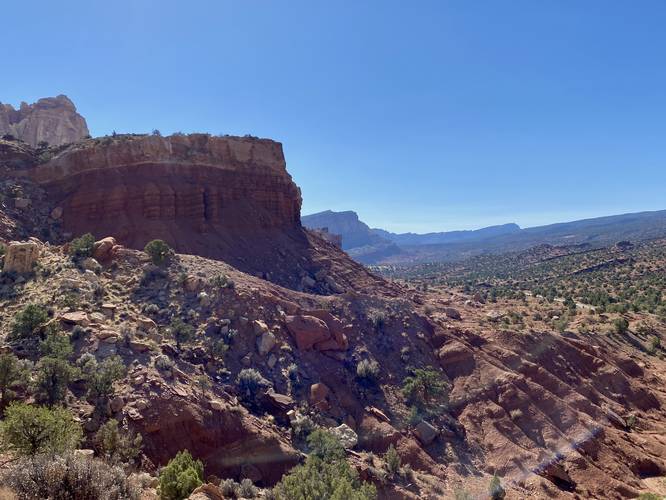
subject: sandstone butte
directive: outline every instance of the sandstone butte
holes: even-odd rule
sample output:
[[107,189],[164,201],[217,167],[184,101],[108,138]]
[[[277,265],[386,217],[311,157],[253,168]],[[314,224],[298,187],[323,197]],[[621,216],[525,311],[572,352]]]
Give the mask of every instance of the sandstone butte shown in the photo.
[[56,97],[42,98],[32,105],[22,102],[18,110],[14,109],[12,105],[0,103],[0,136],[7,134],[11,135],[35,147],[43,143],[54,146],[75,142],[80,140],[89,135],[88,128],[85,120],[77,111],[72,101],[66,95],[60,95]]
[[[298,442],[288,426],[307,416],[328,429],[342,429],[352,450],[347,457],[363,479],[377,484],[380,498],[450,498],[459,487],[486,497],[493,473],[501,477],[509,498],[628,498],[646,490],[644,479],[666,475],[664,428],[666,420],[663,361],[598,337],[583,340],[548,331],[515,331],[489,326],[486,318],[493,308],[459,292],[419,289],[377,277],[351,259],[335,245],[300,225],[301,194],[287,171],[281,145],[268,139],[190,135],[124,135],[85,140],[39,154],[26,144],[0,140],[0,187],[15,190],[0,207],[0,240],[38,238],[50,242],[29,241],[40,248],[17,247],[7,252],[16,271],[38,262],[42,272],[37,276],[4,277],[0,286],[11,289],[0,309],[0,334],[6,335],[17,312],[27,303],[48,302],[64,329],[86,328],[74,347],[76,357],[89,352],[100,360],[117,353],[129,369],[125,378],[117,382],[108,413],[144,438],[142,467],[152,474],[184,447],[206,463],[207,474],[234,478],[251,477],[261,487],[271,487],[301,459]],[[410,424],[410,408],[399,389],[413,367],[434,367],[449,384],[447,407]],[[260,396],[265,414],[244,406],[235,382],[242,368],[256,368],[270,389]],[[89,270],[75,267],[61,244],[88,231],[99,239]],[[153,238],[165,239],[180,254],[160,273],[154,273],[142,247]],[[381,457],[393,445],[414,474],[385,479]],[[197,337],[178,352],[168,328],[175,316],[196,328]],[[99,426],[88,403],[71,395],[72,407],[90,437]],[[357,369],[361,361],[377,361],[376,384],[360,384]],[[211,354],[210,343],[235,330],[236,334],[222,360]],[[74,311],[60,299],[75,291],[86,306]],[[211,384],[202,391],[201,376]],[[122,342],[121,330],[132,335]]]

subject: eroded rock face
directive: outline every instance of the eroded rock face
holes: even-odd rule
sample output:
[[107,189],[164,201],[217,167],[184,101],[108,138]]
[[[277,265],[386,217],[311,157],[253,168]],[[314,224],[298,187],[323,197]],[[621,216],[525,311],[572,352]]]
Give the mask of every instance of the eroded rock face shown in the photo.
[[0,103],[0,135],[9,134],[33,146],[37,146],[41,141],[53,146],[76,142],[86,137],[89,133],[85,119],[77,113],[76,108],[71,100],[63,94],[59,96],[39,99],[36,103],[30,104],[23,102],[17,111],[11,105]]
[[4,272],[26,273],[31,272],[39,257],[40,251],[39,245],[34,242],[31,241],[27,242],[13,242],[8,245],[6,250],[6,254],[4,258]]
[[220,403],[209,411],[197,403],[177,395],[162,394],[158,397],[153,395],[143,410],[128,410],[134,428],[144,436],[144,452],[155,464],[164,465],[181,449],[187,449],[206,463],[206,473],[240,479],[242,469],[250,465],[259,470],[263,485],[271,485],[279,481],[282,475],[299,462],[299,454],[284,438],[260,422],[257,418],[242,411],[234,411],[225,403]]

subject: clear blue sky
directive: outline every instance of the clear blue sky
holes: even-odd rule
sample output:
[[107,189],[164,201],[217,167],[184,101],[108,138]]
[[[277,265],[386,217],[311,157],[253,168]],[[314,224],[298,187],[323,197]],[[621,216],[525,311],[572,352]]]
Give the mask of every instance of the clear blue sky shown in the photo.
[[63,92],[71,97],[87,119],[93,135],[150,130],[247,134],[273,138],[283,142],[290,172],[303,191],[305,212],[355,209],[370,225],[398,231],[427,231],[472,228],[512,221],[528,226],[606,214],[666,208],[666,2],[662,0],[460,0],[456,1],[180,0],[35,0],[2,3],[0,101],[13,104]]

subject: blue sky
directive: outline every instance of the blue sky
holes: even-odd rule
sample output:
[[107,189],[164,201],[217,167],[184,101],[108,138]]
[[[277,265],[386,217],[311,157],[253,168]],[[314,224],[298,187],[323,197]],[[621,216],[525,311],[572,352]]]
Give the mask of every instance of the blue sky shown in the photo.
[[2,7],[0,101],[13,104],[59,93],[69,94],[87,120],[93,135],[161,129],[162,133],[200,131],[269,137],[283,142],[289,169],[304,194],[304,214],[322,210],[356,210],[369,225],[397,231],[429,231],[475,228],[508,221],[528,226],[600,215],[666,208],[666,3],[662,0],[504,0],[414,1],[188,0],[44,1],[9,2]]

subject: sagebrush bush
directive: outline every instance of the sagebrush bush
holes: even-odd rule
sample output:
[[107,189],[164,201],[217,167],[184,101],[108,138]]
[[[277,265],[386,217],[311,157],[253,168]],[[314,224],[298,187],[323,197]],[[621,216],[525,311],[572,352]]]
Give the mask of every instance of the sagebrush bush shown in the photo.
[[247,478],[243,478],[241,482],[238,492],[241,498],[256,498],[258,491],[254,485],[251,479]]
[[237,498],[239,495],[240,486],[237,482],[230,478],[222,480],[219,486],[222,493],[225,497],[232,498]]
[[163,371],[169,371],[173,369],[175,365],[174,361],[166,355],[163,354],[156,357],[155,362],[155,366],[158,370]]
[[613,331],[617,334],[621,335],[627,333],[629,328],[629,322],[624,318],[618,318],[613,321]]
[[166,500],[183,500],[187,498],[191,492],[203,483],[203,463],[199,460],[195,460],[187,450],[177,452],[175,457],[169,461],[167,465],[162,468],[159,474],[159,494],[161,499]]
[[40,455],[29,458],[24,458],[10,465],[9,469],[0,476],[0,483],[7,486],[19,500],[32,500],[39,499],[62,500],[138,500],[140,492],[131,486],[122,468],[109,465],[100,460],[84,457],[71,452],[63,455]]
[[257,399],[261,391],[270,385],[268,381],[264,379],[260,372],[252,368],[245,368],[239,372],[237,379],[237,385],[240,397],[247,403],[257,403]]
[[380,367],[378,362],[373,360],[363,359],[357,364],[356,371],[356,375],[360,382],[365,385],[373,385],[377,383],[380,371]]

